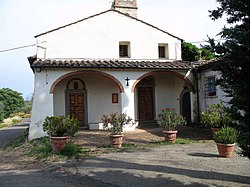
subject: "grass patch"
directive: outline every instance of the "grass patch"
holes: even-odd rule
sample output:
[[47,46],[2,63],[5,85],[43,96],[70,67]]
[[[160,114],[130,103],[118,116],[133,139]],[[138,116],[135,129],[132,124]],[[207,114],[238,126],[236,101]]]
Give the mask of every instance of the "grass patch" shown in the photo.
[[162,145],[166,145],[181,144],[188,144],[193,143],[193,141],[189,139],[187,139],[177,138],[175,143],[166,142],[165,140],[161,141],[154,142],[150,145],[155,145],[153,146],[157,145],[161,146]]
[[30,144],[30,154],[38,158],[39,159],[46,158],[53,155],[52,152],[52,147],[50,143],[49,137],[41,137],[43,138],[39,138],[31,141]]
[[68,142],[65,147],[64,150],[57,154],[52,153],[52,148],[49,137],[43,137],[33,140],[29,142],[28,139],[29,130],[27,128],[24,133],[15,139],[10,142],[6,147],[7,148],[12,149],[17,148],[21,146],[25,146],[29,148],[28,149],[27,155],[36,157],[38,159],[45,159],[51,157],[55,157],[69,158],[74,157],[78,158],[82,155],[88,155],[91,150],[87,148],[85,148],[72,142],[73,141]]
[[129,150],[134,149],[138,147],[136,144],[127,143],[123,143],[121,148],[117,150],[120,152],[126,151]]

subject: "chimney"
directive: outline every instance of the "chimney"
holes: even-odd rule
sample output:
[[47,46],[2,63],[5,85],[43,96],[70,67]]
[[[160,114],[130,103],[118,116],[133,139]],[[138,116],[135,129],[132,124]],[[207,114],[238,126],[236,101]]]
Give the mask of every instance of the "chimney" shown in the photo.
[[138,10],[137,4],[137,0],[114,0],[113,4],[112,5],[112,9],[114,9],[126,14],[127,14],[133,17],[137,18],[137,8]]

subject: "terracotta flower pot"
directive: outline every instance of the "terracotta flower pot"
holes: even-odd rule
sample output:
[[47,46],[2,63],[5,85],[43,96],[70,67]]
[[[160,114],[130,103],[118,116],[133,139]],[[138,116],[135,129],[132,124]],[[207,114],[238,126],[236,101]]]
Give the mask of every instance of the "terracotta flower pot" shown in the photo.
[[175,143],[177,134],[178,131],[163,131],[163,134],[165,138],[165,141],[172,143]]
[[109,135],[110,137],[110,145],[114,147],[115,148],[119,149],[122,145],[123,135],[121,134],[116,134],[112,135],[113,134]]
[[231,158],[233,154],[234,150],[234,148],[235,144],[224,144],[216,143],[217,145],[218,151],[220,156],[222,157]]
[[69,137],[50,137],[50,139],[52,147],[52,152],[54,153],[58,153],[64,149],[66,142],[67,144],[68,138]]

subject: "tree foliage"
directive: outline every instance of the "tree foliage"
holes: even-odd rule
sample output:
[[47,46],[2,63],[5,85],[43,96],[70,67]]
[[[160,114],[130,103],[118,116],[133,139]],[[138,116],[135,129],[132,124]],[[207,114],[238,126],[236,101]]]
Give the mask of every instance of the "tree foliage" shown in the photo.
[[197,61],[201,59],[204,60],[209,60],[215,58],[215,55],[211,52],[209,48],[207,48],[203,47],[199,48],[196,46],[190,43],[184,42],[182,42],[182,59],[185,61]]
[[218,63],[214,70],[222,71],[222,76],[219,83],[226,93],[232,98],[230,102],[235,115],[235,119],[236,119],[240,122],[236,124],[240,132],[241,130],[239,143],[242,149],[244,154],[250,158],[250,80],[250,18],[249,16],[250,12],[250,0],[216,0],[221,5],[215,10],[209,11],[212,20],[216,20],[220,18],[224,15],[226,15],[229,27],[224,27],[219,34],[222,39],[226,39],[224,43],[219,43],[215,44],[214,40],[210,41],[211,45],[217,54],[221,55],[223,58],[222,62]]
[[22,96],[22,94],[8,88],[4,88],[0,89],[0,113],[1,111],[0,118],[2,118],[3,119],[9,117],[10,114],[14,112],[16,112],[20,110],[20,108],[24,106],[24,100]]

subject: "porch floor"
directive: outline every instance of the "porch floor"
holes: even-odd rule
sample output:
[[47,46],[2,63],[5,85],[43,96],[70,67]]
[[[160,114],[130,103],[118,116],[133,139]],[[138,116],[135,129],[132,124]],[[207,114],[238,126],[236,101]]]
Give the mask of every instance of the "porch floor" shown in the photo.
[[[138,128],[134,131],[130,132],[124,132],[124,136],[123,143],[137,144],[141,145],[142,144],[148,144],[153,142],[162,141],[165,139],[162,135],[162,128],[158,127],[152,128],[148,128],[144,127],[142,128]],[[96,147],[107,146],[109,145],[109,141],[108,134],[109,136],[109,131],[98,130],[92,131],[94,130],[80,130],[76,135],[73,140],[78,144],[84,146],[94,146]],[[210,129],[189,127],[188,126],[184,127],[179,127],[178,130],[178,138],[184,138],[194,140],[212,140],[212,134]]]

